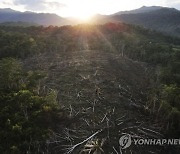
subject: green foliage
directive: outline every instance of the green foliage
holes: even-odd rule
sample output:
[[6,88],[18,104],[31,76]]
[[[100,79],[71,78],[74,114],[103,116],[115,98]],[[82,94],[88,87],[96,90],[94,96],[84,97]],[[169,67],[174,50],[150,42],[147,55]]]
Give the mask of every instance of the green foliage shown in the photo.
[[38,50],[37,45],[35,39],[30,36],[26,34],[17,33],[0,31],[0,56],[1,58],[8,57],[15,57],[24,58],[31,54],[34,54],[35,50],[37,52]]
[[57,96],[58,94],[56,90],[52,90],[47,94],[46,99],[46,101],[50,104],[57,104]]
[[179,88],[175,85],[166,85],[163,87],[162,96],[163,94],[163,99],[167,101],[172,107],[177,107],[180,111],[180,88]]
[[22,76],[22,71],[20,62],[12,58],[8,58],[6,59],[2,59],[0,62],[0,89],[13,89],[18,87]]
[[[164,126],[169,134],[169,135],[174,136],[179,136],[180,132],[179,129],[180,131],[180,88],[176,85],[173,84],[169,85],[165,85],[161,88],[160,97],[160,106],[158,110],[159,115],[158,115],[161,122],[164,123]],[[160,110],[160,114],[159,112]]]
[[[46,96],[41,96],[34,92],[32,88],[27,88],[30,87],[34,87],[37,80],[41,79],[43,76],[36,72],[27,73],[22,73],[20,62],[12,58],[9,58],[0,60],[0,77],[1,81],[0,96],[0,147],[0,151],[4,153],[35,153],[39,150],[40,153],[44,151],[46,147],[46,141],[50,136],[50,131],[57,127],[55,122],[62,119],[63,111],[59,106],[56,99],[57,98],[56,91],[52,91]],[[24,86],[22,86],[20,80],[24,80]],[[33,85],[31,86],[31,82]]]
[[34,92],[39,93],[40,84],[43,79],[45,78],[46,74],[44,72],[40,71],[30,71],[26,73],[26,84],[27,88],[32,90]]

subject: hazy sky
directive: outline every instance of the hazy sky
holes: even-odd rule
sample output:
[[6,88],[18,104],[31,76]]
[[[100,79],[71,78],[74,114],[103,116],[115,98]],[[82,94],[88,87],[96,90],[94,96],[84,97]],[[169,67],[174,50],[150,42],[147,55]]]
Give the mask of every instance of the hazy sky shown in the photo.
[[80,16],[81,14],[88,15],[99,13],[102,14],[109,14],[124,10],[129,10],[138,8],[144,5],[147,6],[153,6],[151,5],[161,6],[174,7],[180,10],[180,0],[0,0],[0,8],[11,8],[16,10],[25,11],[46,12],[55,13],[61,16]]

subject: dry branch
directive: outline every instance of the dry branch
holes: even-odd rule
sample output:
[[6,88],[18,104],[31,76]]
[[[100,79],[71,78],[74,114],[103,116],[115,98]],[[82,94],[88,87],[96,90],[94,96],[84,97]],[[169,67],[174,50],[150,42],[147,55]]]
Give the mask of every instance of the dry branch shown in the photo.
[[86,142],[95,136],[99,133],[103,131],[101,130],[103,129],[99,130],[93,134],[89,137],[84,140],[83,141],[76,144],[70,148],[68,148],[67,154],[68,154],[72,153],[74,149]]

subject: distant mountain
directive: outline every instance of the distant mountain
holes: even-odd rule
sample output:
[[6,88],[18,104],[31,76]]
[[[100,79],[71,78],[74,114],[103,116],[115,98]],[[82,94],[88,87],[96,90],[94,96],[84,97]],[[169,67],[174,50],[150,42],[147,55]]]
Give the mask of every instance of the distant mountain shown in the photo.
[[144,13],[158,10],[164,8],[160,6],[154,6],[146,7],[148,6],[144,6],[138,9],[127,11],[121,11],[114,14],[115,15],[127,14],[131,14]]
[[0,9],[0,23],[7,22],[19,22],[19,21],[23,22],[36,23],[40,25],[55,25],[59,26],[62,25],[67,24],[69,23],[67,19],[61,17],[55,14],[46,13],[42,13],[26,12],[21,12],[17,11],[7,8],[5,9]]
[[0,26],[5,26],[18,27],[24,27],[37,26],[41,26],[35,23],[29,22],[25,22],[19,21],[17,22],[6,22],[0,23]]
[[[129,11],[123,11],[110,15],[96,15],[92,18],[91,23],[98,24],[103,24],[109,22],[122,22],[143,26],[146,28],[154,29],[154,30],[162,32],[180,37],[180,11],[173,8],[162,7],[158,6],[152,6],[148,7],[144,6],[141,8]],[[58,26],[67,25],[73,25],[82,23],[83,22],[74,18],[63,18],[55,14],[45,13],[23,12],[16,11],[9,8],[5,8],[7,9],[0,9],[0,23],[4,23],[4,21],[6,26],[9,21],[9,25],[14,24],[10,22],[15,22],[14,25],[15,25],[19,22],[28,23],[32,23],[45,26],[52,25]]]
[[[124,22],[127,23],[139,25],[143,26],[147,28],[153,29],[159,31],[178,36],[180,36],[180,11],[173,8],[152,7],[143,7],[141,8],[133,11],[127,12],[124,14],[117,15],[117,13],[113,15],[108,17],[108,21]],[[137,12],[141,12],[142,13],[137,13]],[[132,13],[133,12],[135,13]]]
[[0,9],[0,13],[20,13],[20,12],[13,10],[9,8],[3,8],[5,9]]
[[158,6],[152,6],[148,7],[144,6],[142,7],[134,10],[117,12],[117,13],[107,16],[103,15],[99,15],[95,16],[92,20],[95,24],[103,24],[109,22],[122,22],[130,24],[139,25],[149,29],[151,29],[165,33],[175,36],[176,36],[180,37],[180,11],[173,8],[162,7]]

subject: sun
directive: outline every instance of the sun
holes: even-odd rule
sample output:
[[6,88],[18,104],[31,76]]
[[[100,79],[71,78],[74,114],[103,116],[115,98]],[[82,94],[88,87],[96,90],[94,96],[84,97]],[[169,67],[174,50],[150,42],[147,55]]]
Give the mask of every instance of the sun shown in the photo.
[[74,18],[84,21],[89,21],[95,14],[96,13],[85,11],[76,11],[73,15]]
[[69,5],[68,10],[68,12],[69,16],[70,16],[83,21],[87,21],[91,19],[91,17],[93,17],[96,13],[97,15],[97,8],[95,4],[90,1],[81,0],[77,0],[75,1],[71,1],[71,5]]
[[85,7],[81,6],[77,6],[79,7],[75,7],[74,9],[71,9],[70,13],[72,17],[76,18],[83,21],[87,21],[90,20],[93,15],[95,15],[96,12],[93,10],[89,8],[84,6]]

